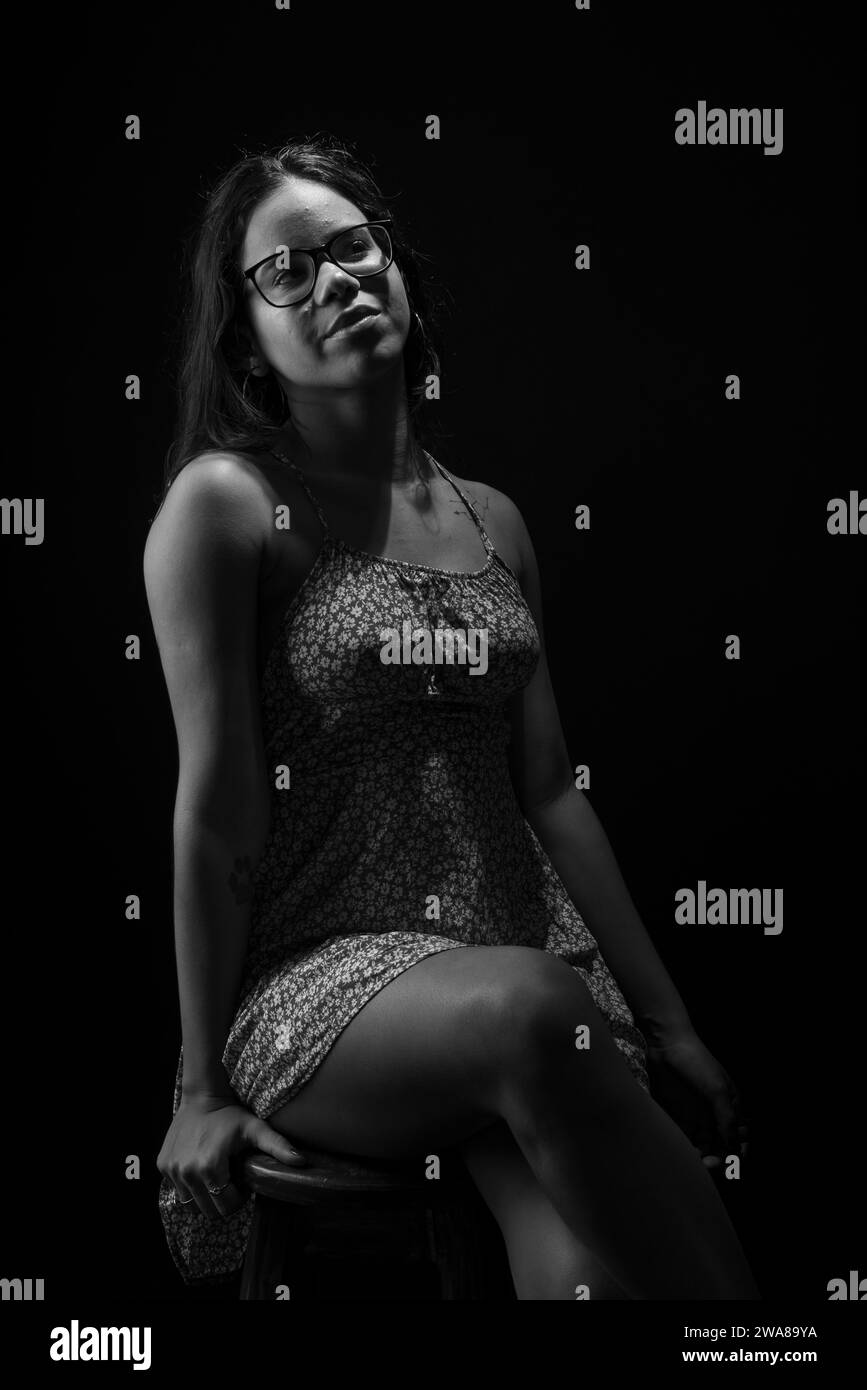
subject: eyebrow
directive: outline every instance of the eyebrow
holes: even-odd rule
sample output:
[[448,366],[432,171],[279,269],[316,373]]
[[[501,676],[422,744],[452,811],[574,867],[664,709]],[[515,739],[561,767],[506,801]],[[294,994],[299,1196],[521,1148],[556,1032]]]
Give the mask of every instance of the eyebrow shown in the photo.
[[[325,242],[329,241],[343,232],[363,224],[367,219],[362,218],[361,221],[351,221],[333,231],[325,238]],[[305,249],[310,246],[321,246],[324,242],[314,242],[306,241],[304,245],[298,244],[294,249],[298,250]],[[282,244],[287,244],[293,250],[291,243],[286,237]]]

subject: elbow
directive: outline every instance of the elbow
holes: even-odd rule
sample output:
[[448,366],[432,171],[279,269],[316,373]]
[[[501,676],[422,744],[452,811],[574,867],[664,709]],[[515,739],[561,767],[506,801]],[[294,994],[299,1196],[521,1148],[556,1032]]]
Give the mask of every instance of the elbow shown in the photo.
[[191,832],[206,832],[249,854],[256,854],[265,844],[271,826],[271,803],[267,784],[264,780],[240,785],[227,779],[220,786],[211,788],[185,783],[183,779],[179,782],[174,814],[174,828],[175,840]]
[[524,790],[524,794],[518,797],[522,813],[528,821],[532,822],[533,817],[540,815],[577,790],[570,770],[566,776],[552,780],[543,786],[538,785]]

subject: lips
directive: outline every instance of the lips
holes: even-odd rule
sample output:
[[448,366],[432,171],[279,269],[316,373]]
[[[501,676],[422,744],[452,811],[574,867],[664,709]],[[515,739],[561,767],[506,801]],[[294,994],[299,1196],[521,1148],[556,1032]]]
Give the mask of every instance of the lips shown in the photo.
[[339,316],[324,336],[330,336],[351,325],[364,319],[375,316],[379,313],[379,310],[371,306],[355,306]]

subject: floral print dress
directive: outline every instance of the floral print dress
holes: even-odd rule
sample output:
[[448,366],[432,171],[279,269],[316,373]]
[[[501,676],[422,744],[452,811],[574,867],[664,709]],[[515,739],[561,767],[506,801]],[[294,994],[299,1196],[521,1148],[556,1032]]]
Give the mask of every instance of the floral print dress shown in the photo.
[[[365,553],[336,538],[297,464],[275,449],[274,454],[299,477],[325,533],[317,559],[288,607],[265,663],[260,690],[266,758],[272,783],[270,831],[254,875],[248,945],[239,998],[222,1061],[240,1102],[266,1120],[299,1091],[364,1004],[405,970],[433,953],[469,946],[517,944],[551,952],[573,966],[585,983],[638,1083],[648,1088],[645,1041],[588,928],[518,804],[509,774],[506,700],[530,681],[540,657],[540,637],[515,575],[494,548],[470,499],[437,460],[430,460],[454,488],[478,528],[487,559],[475,572],[449,571]],[[160,1217],[173,1258],[185,1284],[212,1283],[235,1273],[243,1263],[255,1194],[231,1216],[209,1220],[194,1203],[181,1205],[172,1182],[163,1176],[159,1193]],[[437,647],[430,662],[383,662],[384,628],[402,633],[420,628],[487,631],[487,670],[470,643],[464,658]],[[181,1101],[182,1049],[174,1086],[174,1111]],[[289,767],[289,787],[277,787],[277,767]]]

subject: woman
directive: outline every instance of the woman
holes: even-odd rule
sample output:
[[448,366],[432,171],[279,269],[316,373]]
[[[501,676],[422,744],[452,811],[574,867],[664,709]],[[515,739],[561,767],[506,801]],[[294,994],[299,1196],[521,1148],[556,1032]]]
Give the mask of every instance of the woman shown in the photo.
[[189,1284],[236,1271],[243,1257],[252,1198],[234,1183],[229,1159],[251,1145],[289,1163],[303,1163],[304,1146],[377,1157],[423,1156],[456,1146],[503,1232],[519,1299],[606,1299],[759,1297],[727,1214],[696,1146],[649,1092],[646,1063],[716,1128],[705,1153],[740,1153],[736,1094],[728,1075],[702,1044],[638,917],[594,811],[574,784],[544,657],[538,567],[520,512],[505,495],[481,483],[458,482],[420,445],[417,419],[428,377],[438,369],[416,257],[400,238],[369,172],[339,143],[319,138],[236,164],[209,199],[196,247],[183,373],[181,429],[145,552],[145,584],[176,725],[180,766],[174,822],[175,926],[183,1041],[171,1124],[158,1158],[161,1215],[175,1261]]

